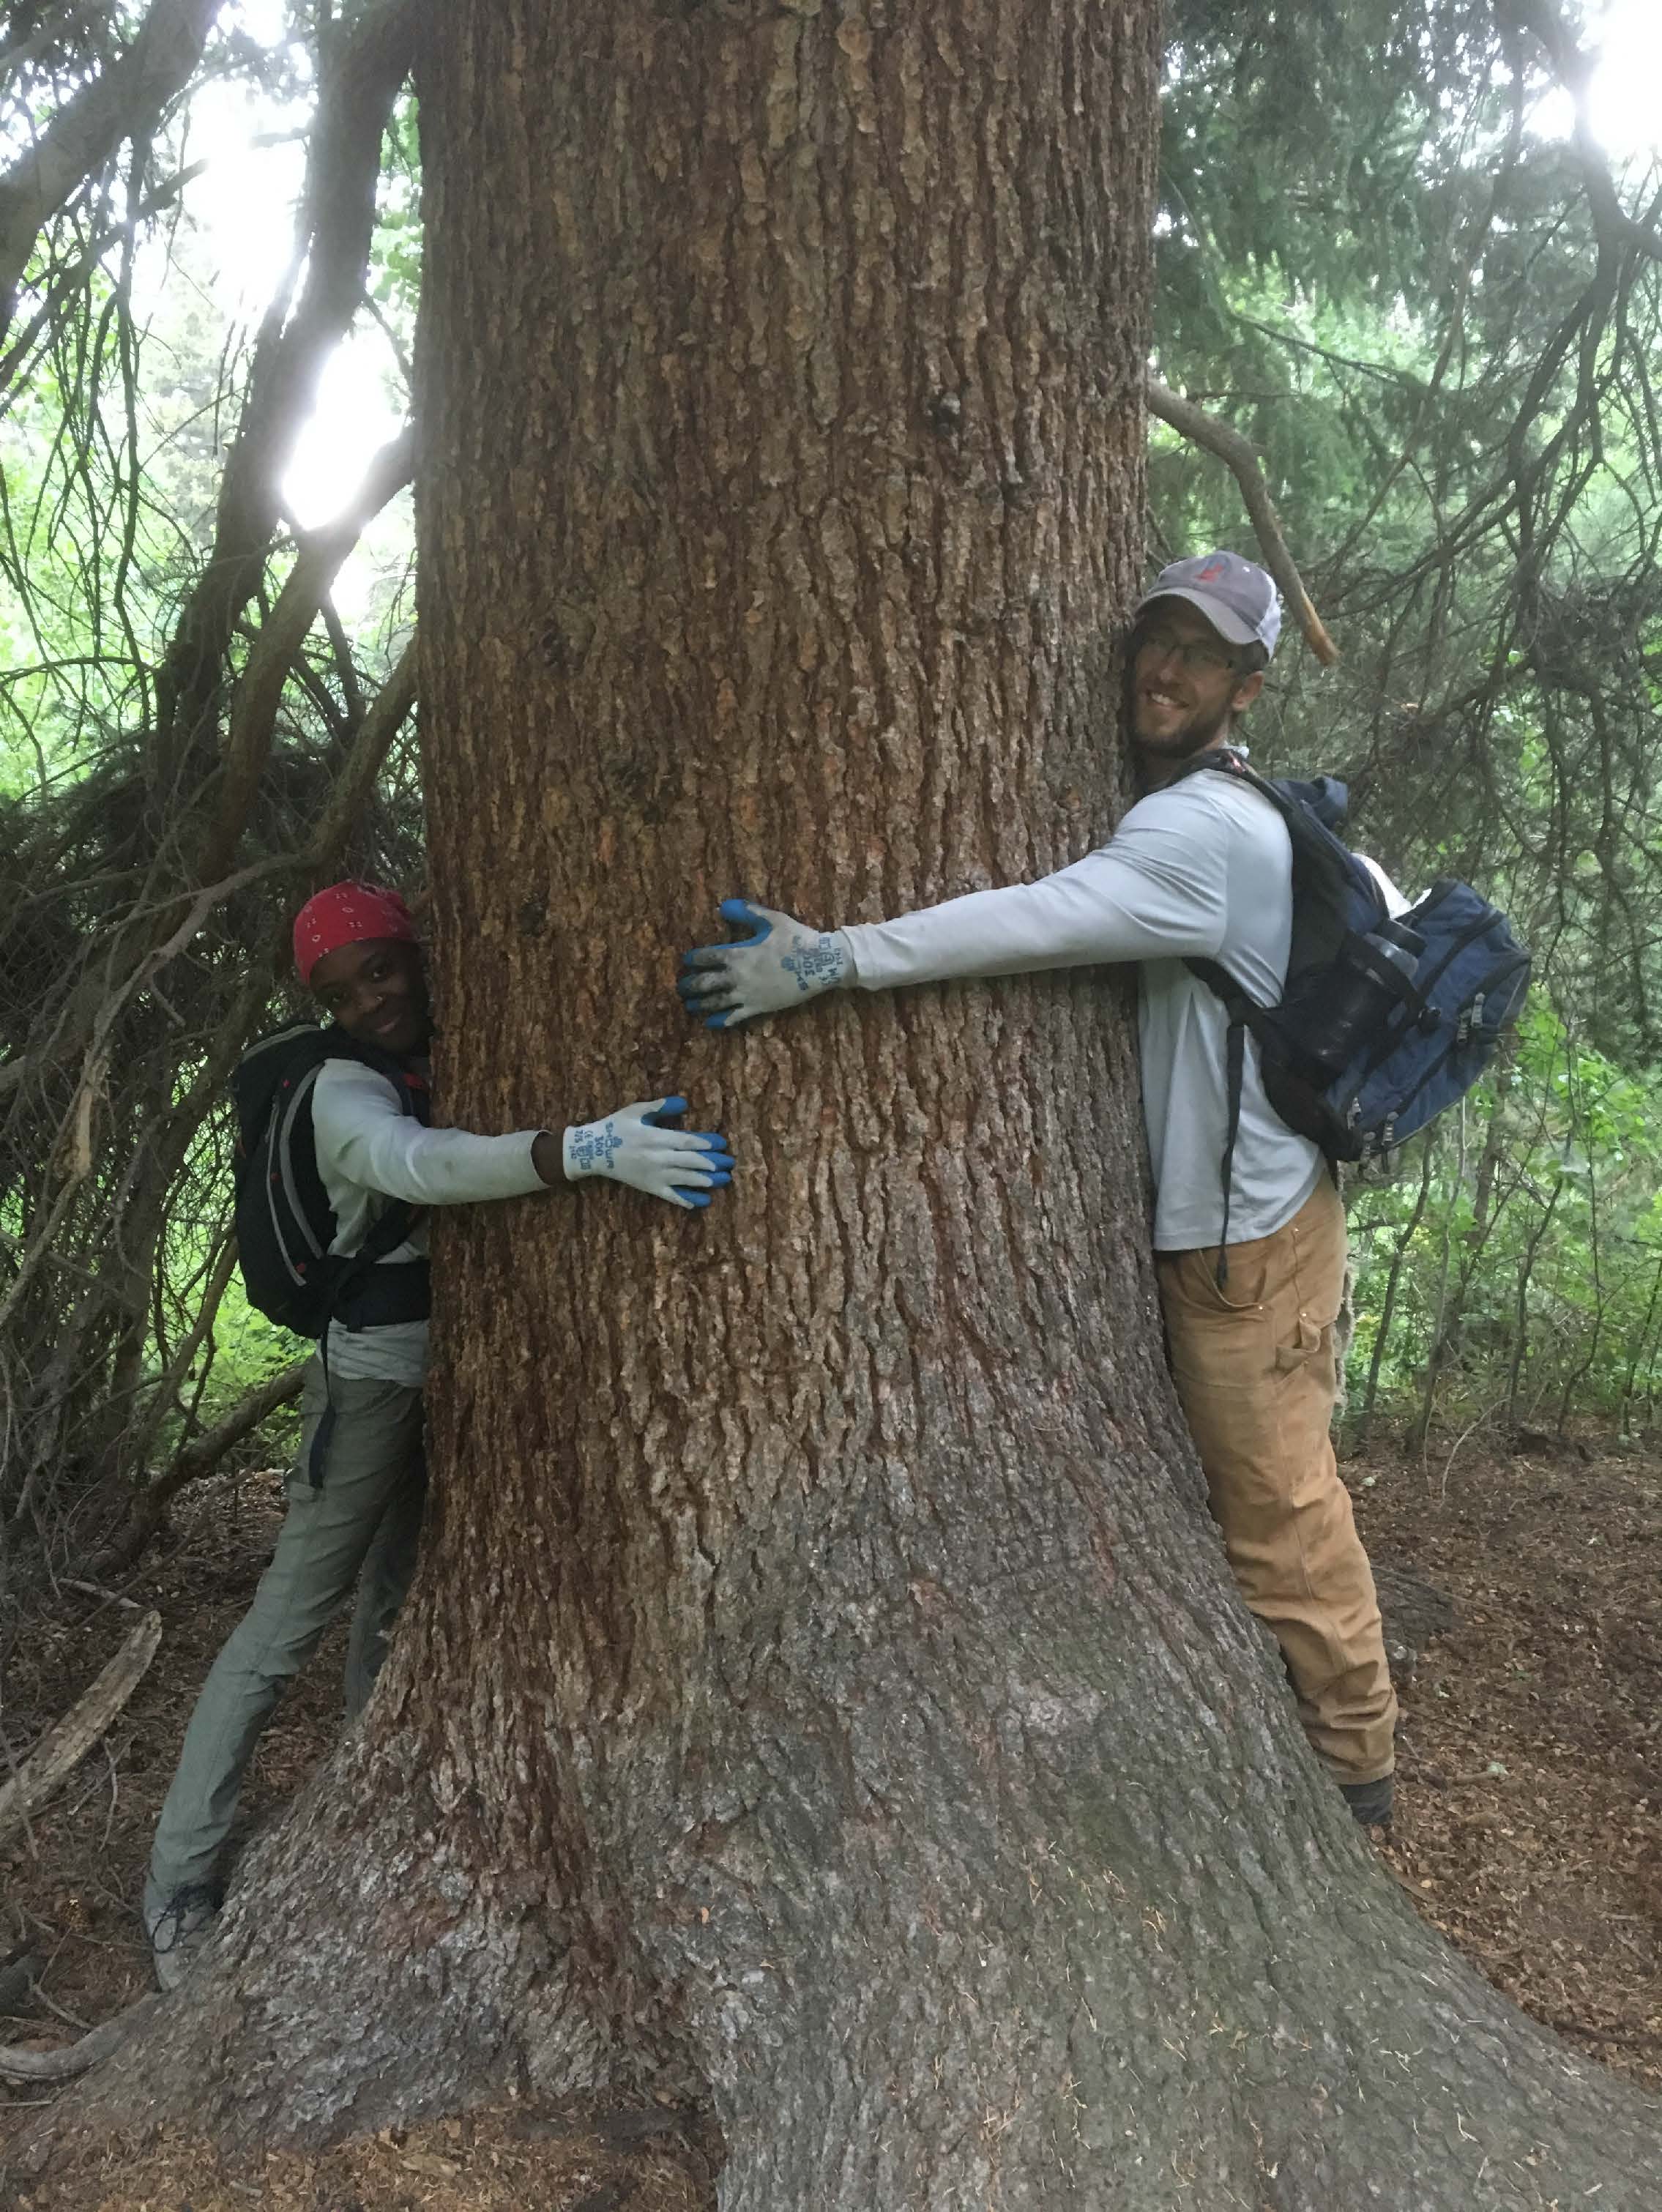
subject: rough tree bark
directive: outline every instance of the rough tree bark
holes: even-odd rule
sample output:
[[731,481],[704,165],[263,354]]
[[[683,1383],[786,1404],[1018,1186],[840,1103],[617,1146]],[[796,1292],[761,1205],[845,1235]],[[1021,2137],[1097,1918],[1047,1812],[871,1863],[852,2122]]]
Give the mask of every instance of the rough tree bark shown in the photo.
[[316,2139],[459,2103],[507,2078],[549,2094],[603,2082],[708,2100],[725,2132],[729,2212],[1358,2207],[1639,2206],[1662,2185],[1654,2108],[1524,2021],[1416,1918],[1307,1757],[1277,1673],[1232,1593],[1164,1374],[1151,1281],[1125,993],[1100,975],[834,1002],[750,1036],[688,1038],[668,995],[672,952],[739,886],[824,920],[868,917],[1065,861],[1101,833],[1120,800],[1112,638],[1136,586],[1157,44],[1150,0],[941,0],[924,8],[453,0],[430,12],[420,82],[428,217],[420,502],[424,691],[447,1109],[471,1126],[519,1126],[681,1087],[740,1145],[742,1180],[706,1218],[604,1189],[458,1214],[442,1223],[433,1525],[397,1649],[367,1720],[249,1869],[209,1961],[147,2041],[101,2077],[97,2114],[205,2122],[229,2140]]

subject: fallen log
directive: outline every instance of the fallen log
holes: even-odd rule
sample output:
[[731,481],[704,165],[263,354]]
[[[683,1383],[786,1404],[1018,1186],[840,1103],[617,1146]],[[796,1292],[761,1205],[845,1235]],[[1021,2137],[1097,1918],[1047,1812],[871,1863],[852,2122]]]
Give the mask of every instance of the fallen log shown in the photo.
[[169,1468],[155,1478],[132,1501],[125,1520],[115,1535],[104,1543],[89,1562],[92,1573],[107,1578],[120,1575],[140,1558],[159,1526],[167,1504],[183,1487],[213,1473],[221,1459],[278,1408],[300,1396],[307,1362],[300,1359],[250,1392],[226,1418],[181,1449]]
[[149,1668],[161,1639],[161,1620],[158,1612],[147,1612],[83,1697],[43,1738],[0,1790],[0,1843],[21,1826],[102,1737],[123,1708]]

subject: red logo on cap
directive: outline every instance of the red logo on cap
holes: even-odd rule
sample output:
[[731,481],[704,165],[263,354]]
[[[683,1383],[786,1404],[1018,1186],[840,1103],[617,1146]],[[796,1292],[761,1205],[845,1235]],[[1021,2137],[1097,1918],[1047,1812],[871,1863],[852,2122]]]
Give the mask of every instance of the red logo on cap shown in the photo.
[[1196,580],[1202,582],[1214,580],[1225,573],[1225,562],[1216,559],[1209,562],[1198,571]]

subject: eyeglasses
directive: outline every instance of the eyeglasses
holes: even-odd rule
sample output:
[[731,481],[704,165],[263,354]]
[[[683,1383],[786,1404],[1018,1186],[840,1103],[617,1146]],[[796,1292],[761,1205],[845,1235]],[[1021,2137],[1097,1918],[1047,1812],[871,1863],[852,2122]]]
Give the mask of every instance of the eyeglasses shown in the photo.
[[1162,660],[1174,655],[1186,671],[1197,675],[1214,677],[1228,672],[1237,672],[1242,664],[1223,648],[1200,639],[1186,638],[1170,629],[1145,630],[1134,642],[1137,658],[1147,654]]

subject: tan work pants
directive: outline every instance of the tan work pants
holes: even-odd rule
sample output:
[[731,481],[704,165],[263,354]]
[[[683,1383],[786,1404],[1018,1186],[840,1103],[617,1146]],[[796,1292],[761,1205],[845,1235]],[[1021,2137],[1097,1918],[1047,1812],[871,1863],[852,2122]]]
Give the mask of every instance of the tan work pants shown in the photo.
[[1229,1560],[1247,1605],[1279,1643],[1311,1746],[1339,1783],[1367,1783],[1392,1771],[1395,1708],[1372,1571],[1355,1527],[1350,1498],[1338,1475],[1329,1431],[1337,1392],[1335,1329],[1346,1261],[1344,1207],[1326,1175],[1295,1218],[1271,1236],[1229,1246],[1226,1283],[1216,1284],[1216,1249],[1157,1253],[1157,1270],[1174,1380],[1197,1447]]

